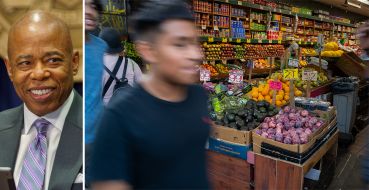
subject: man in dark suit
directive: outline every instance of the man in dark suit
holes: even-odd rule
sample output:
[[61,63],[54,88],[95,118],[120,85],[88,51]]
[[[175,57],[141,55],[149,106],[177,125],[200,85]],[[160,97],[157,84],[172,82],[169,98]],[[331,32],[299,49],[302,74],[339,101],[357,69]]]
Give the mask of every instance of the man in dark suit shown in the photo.
[[18,95],[24,103],[20,106],[0,113],[0,167],[12,167],[14,180],[18,190],[53,190],[82,189],[83,176],[82,171],[82,99],[73,89],[73,76],[78,73],[79,57],[78,52],[74,52],[68,27],[63,21],[45,12],[35,11],[25,15],[11,27],[8,39],[8,57],[5,61],[8,73]]

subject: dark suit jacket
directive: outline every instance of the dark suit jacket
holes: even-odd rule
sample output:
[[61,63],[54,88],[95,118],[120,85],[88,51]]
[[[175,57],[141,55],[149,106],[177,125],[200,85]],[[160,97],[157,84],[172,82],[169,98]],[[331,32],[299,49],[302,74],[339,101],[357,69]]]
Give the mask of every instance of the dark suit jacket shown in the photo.
[[[49,184],[49,190],[82,189],[82,184],[73,184],[79,172],[82,173],[82,150],[83,142],[82,109],[82,97],[76,92],[74,92],[73,102],[68,114],[67,114],[65,122],[61,135],[54,162]],[[24,118],[23,105],[0,113],[0,167],[10,167],[14,169],[18,151],[20,140],[21,132],[24,127]]]

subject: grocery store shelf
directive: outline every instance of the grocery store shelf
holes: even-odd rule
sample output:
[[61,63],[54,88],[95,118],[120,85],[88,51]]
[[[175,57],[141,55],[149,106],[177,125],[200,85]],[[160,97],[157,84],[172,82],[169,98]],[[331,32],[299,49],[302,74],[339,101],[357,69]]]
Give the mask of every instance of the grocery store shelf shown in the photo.
[[229,17],[231,15],[227,14],[229,15],[225,14],[219,13],[214,12],[213,14],[218,16],[222,16]]
[[203,12],[205,11],[194,10],[194,12],[198,13],[211,14],[213,13],[210,12]]
[[282,9],[278,9],[251,3],[234,0],[214,0],[217,2],[230,3],[228,4],[252,8],[266,11],[270,11],[274,13],[280,13],[286,15],[292,16],[296,16],[296,15],[302,18],[310,19],[312,20],[321,21],[329,23],[333,23],[337,25],[340,25],[352,27],[356,27],[355,25],[351,24],[334,21],[327,19],[320,18],[315,16],[306,15],[298,13],[294,13],[291,11],[286,10]]

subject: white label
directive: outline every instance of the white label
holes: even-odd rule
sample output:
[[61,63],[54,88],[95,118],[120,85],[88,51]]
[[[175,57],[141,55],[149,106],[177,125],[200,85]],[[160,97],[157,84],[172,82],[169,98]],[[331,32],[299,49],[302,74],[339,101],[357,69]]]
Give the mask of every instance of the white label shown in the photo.
[[239,84],[239,83],[243,82],[243,71],[241,70],[231,70],[229,74],[229,78],[228,82],[231,83]]
[[200,81],[205,81],[203,82],[210,81],[210,71],[204,68],[201,68],[200,71]]
[[238,1],[238,5],[243,5],[242,2],[243,1]]
[[202,29],[205,30],[206,29],[206,25],[202,25]]
[[214,26],[214,30],[219,30],[218,26]]
[[290,58],[288,62],[288,65],[292,67],[297,67],[295,68],[299,67],[299,60],[297,59],[292,59]]
[[305,69],[302,73],[302,80],[307,81],[317,81],[318,72],[316,71],[305,71]]

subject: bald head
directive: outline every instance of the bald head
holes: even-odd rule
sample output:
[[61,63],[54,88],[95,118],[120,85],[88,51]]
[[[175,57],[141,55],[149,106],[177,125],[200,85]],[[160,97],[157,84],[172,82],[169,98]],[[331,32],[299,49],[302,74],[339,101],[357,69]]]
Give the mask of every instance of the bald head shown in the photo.
[[59,38],[60,43],[64,47],[66,52],[72,54],[73,50],[73,47],[70,34],[68,27],[65,22],[55,16],[43,11],[33,11],[28,13],[21,18],[13,24],[9,32],[8,41],[8,56],[10,57],[12,54],[16,43],[25,38],[29,38],[25,40],[35,40],[33,41],[44,40],[45,36],[54,35],[54,39]]

